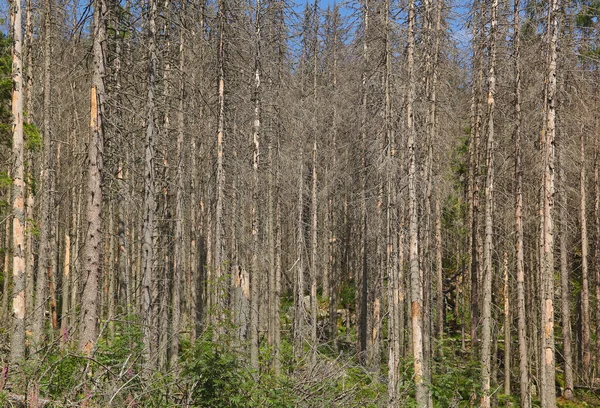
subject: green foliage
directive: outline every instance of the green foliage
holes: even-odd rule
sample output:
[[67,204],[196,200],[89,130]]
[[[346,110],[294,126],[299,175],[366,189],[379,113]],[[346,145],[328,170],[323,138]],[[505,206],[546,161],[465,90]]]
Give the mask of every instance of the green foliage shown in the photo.
[[50,354],[46,361],[49,367],[46,371],[48,376],[42,376],[40,380],[41,385],[40,390],[45,395],[51,398],[58,398],[63,395],[66,391],[74,390],[81,380],[81,376],[86,366],[86,360],[74,354],[59,352],[60,353]]
[[355,309],[356,301],[355,297],[356,295],[356,290],[353,282],[348,282],[342,286],[340,296],[340,305],[344,308],[351,310]]
[[27,150],[37,152],[41,150],[42,146],[42,139],[41,134],[38,128],[35,124],[24,123],[24,133],[26,138],[26,142],[25,146]]
[[446,338],[442,346],[442,353],[432,361],[432,383],[431,388],[432,396],[436,406],[441,407],[456,406],[460,401],[464,402],[479,398],[481,389],[480,372],[480,362],[472,358],[471,354],[464,353],[460,352],[460,338]]
[[260,375],[260,381],[255,381],[256,373],[252,373],[244,366],[240,357],[244,355],[243,351],[230,346],[228,339],[217,341],[212,341],[213,333],[209,330],[188,349],[184,353],[182,357],[182,376],[189,385],[189,392],[194,407],[228,408],[245,407],[259,407],[290,408],[295,407],[291,381],[286,377],[276,376],[268,372]]
[[0,172],[0,188],[4,188],[12,186],[12,179],[7,172]]
[[12,90],[12,66],[11,45],[11,41],[4,33],[0,32],[0,143],[9,146],[11,142],[12,122],[12,114],[10,110],[10,105]]
[[188,377],[194,385],[191,393],[195,407],[230,407],[244,407],[245,396],[241,385],[245,380],[245,376],[236,355],[224,347],[222,342],[211,342],[212,333],[208,333],[191,347],[184,356],[182,363],[184,376]]

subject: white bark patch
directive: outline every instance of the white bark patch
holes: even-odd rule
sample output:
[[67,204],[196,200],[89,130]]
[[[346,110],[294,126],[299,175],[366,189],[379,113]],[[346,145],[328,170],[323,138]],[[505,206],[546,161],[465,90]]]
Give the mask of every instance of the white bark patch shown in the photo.
[[15,318],[20,319],[24,319],[25,306],[25,302],[24,291],[20,291],[14,296],[13,301],[13,314]]

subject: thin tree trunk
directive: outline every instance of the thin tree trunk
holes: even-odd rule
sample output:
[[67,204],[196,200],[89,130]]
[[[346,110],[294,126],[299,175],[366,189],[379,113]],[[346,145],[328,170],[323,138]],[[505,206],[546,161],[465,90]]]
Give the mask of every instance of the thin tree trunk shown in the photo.
[[218,23],[219,27],[218,38],[218,103],[217,154],[216,195],[215,224],[215,243],[213,268],[215,272],[215,276],[212,282],[207,282],[211,285],[214,285],[216,302],[213,306],[216,308],[213,318],[217,319],[221,312],[221,293],[219,285],[219,280],[222,272],[223,256],[223,201],[225,177],[223,163],[223,142],[225,127],[225,87],[224,60],[225,56],[224,49],[225,45],[224,32],[226,24],[225,17],[225,0],[219,0],[218,5]]
[[[329,253],[327,279],[323,278],[323,294],[325,298],[329,297],[329,340],[333,342],[333,348],[337,350],[338,316],[337,312],[339,300],[338,291],[340,284],[337,273],[338,269],[338,250],[339,246],[337,234],[337,220],[335,212],[337,208],[337,185],[335,175],[330,177],[331,179],[328,191],[329,196],[328,201],[329,226],[328,237],[329,242],[328,249]],[[333,8],[331,21],[333,42],[332,57],[333,61],[332,74],[332,94],[333,104],[331,132],[333,154],[332,159],[331,168],[334,173],[337,171],[337,155],[338,121],[337,102],[338,53],[337,46],[338,42],[339,18],[339,9],[337,5]]]
[[[26,186],[27,194],[25,212],[25,231],[28,231],[26,239],[26,269],[25,290],[26,330],[31,330],[32,322],[32,313],[34,309],[34,280],[35,276],[34,237],[32,229],[35,201],[34,190],[32,186],[33,181],[32,176],[36,172],[35,163],[37,158],[37,154],[29,148],[28,157],[30,177]],[[33,100],[32,96],[33,84],[33,55],[32,51],[33,35],[32,16],[33,12],[32,5],[32,0],[26,0],[26,23],[24,47],[27,57],[27,64],[25,76],[25,91],[26,105],[24,114],[26,123],[33,124]]]
[[261,0],[256,0],[255,33],[254,87],[254,112],[253,135],[253,162],[252,171],[253,179],[252,202],[252,270],[250,277],[250,320],[249,324],[250,332],[250,359],[251,367],[256,373],[259,369],[259,308],[260,304],[259,295],[259,287],[261,280],[261,273],[258,261],[260,220],[259,193],[260,138],[262,133],[261,124],[261,80],[260,75],[261,65],[261,50],[260,46],[261,38]]
[[45,318],[49,282],[47,277],[52,276],[54,252],[54,197],[54,144],[51,137],[50,120],[51,86],[50,65],[51,61],[50,50],[50,32],[51,4],[50,0],[46,0],[44,6],[44,29],[45,33],[44,44],[44,75],[43,122],[44,155],[42,168],[43,192],[42,203],[40,240],[35,302],[32,329],[34,347],[40,347],[44,338]]
[[295,268],[296,274],[294,282],[294,309],[293,332],[293,353],[296,360],[300,358],[303,352],[305,317],[304,284],[304,249],[305,245],[304,234],[303,215],[304,199],[303,201],[304,170],[303,155],[301,150],[300,155],[299,188],[297,209],[298,213],[297,236],[296,246],[297,244],[297,268]]
[[62,286],[62,297],[61,320],[61,328],[60,332],[61,344],[65,345],[68,340],[69,327],[68,320],[69,310],[71,306],[69,302],[70,298],[70,289],[71,291],[70,283],[71,279],[70,275],[71,271],[71,246],[70,235],[67,233],[64,238],[64,249],[65,251],[63,267]]
[[589,380],[591,373],[591,350],[590,315],[589,288],[588,244],[587,225],[586,178],[585,141],[584,130],[582,125],[580,136],[580,221],[581,243],[581,271],[582,277],[581,300],[582,352],[582,373],[585,379]]
[[[12,315],[12,332],[10,358],[11,365],[15,368],[25,356],[25,287],[26,283],[25,268],[25,243],[24,194],[25,190],[24,173],[23,95],[22,54],[22,17],[21,2],[13,0],[11,4],[12,58],[12,150],[13,157],[12,178],[12,205],[13,223],[12,228],[13,262]],[[5,269],[4,279],[7,280],[7,269]],[[9,294],[4,291],[4,298]]]
[[313,142],[312,165],[311,213],[311,278],[310,295],[311,317],[311,364],[313,367],[316,363],[316,353],[318,345],[317,330],[317,271],[318,249],[317,210],[318,212],[317,193],[317,151],[316,128],[315,131],[315,139]]
[[106,31],[103,18],[106,13],[106,5],[104,0],[94,0],[94,9],[93,72],[91,91],[90,128],[91,137],[88,146],[88,169],[86,199],[86,234],[84,251],[83,272],[82,317],[82,326],[79,336],[79,350],[89,355],[94,347],[96,340],[98,313],[98,280],[102,273],[102,240],[103,236],[102,217],[102,189],[101,184],[102,176],[104,143],[103,122],[104,79],[105,65],[103,47],[106,37]]
[[361,136],[361,162],[362,167],[360,172],[361,182],[361,189],[360,208],[361,214],[360,223],[361,231],[360,254],[360,277],[356,278],[357,286],[357,315],[359,323],[358,332],[359,330],[358,343],[359,361],[364,362],[366,356],[367,344],[368,283],[367,242],[367,235],[368,229],[366,189],[367,189],[367,139],[368,99],[368,79],[369,59],[369,36],[370,0],[364,0],[363,23],[363,67],[361,87],[362,99]]
[[549,46],[549,60],[547,86],[546,136],[544,145],[543,202],[543,226],[542,230],[543,244],[543,251],[541,260],[541,279],[542,295],[541,304],[542,340],[540,357],[542,378],[541,401],[542,408],[556,408],[555,381],[555,354],[554,331],[554,222],[553,213],[555,188],[554,184],[555,156],[555,133],[557,68],[558,16],[559,5],[557,0],[549,0],[548,20]]
[[523,206],[523,177],[521,143],[521,127],[522,123],[521,108],[521,72],[520,49],[520,0],[514,0],[514,41],[515,101],[514,107],[516,120],[516,126],[514,131],[515,145],[515,234],[516,238],[515,245],[517,306],[518,322],[519,366],[520,405],[524,408],[531,408],[528,355],[527,334],[527,321],[525,301],[525,282],[523,236],[522,210]]
[[156,20],[157,7],[156,0],[148,0],[148,66],[148,83],[147,83],[145,152],[143,219],[142,234],[142,309],[144,348],[144,354],[145,362],[149,368],[156,364],[158,337],[158,329],[155,325],[157,311],[155,301],[156,281],[154,263],[155,259],[154,236],[156,203],[155,190],[155,123],[156,117],[155,102],[157,65],[156,44]]
[[417,177],[418,175],[417,146],[415,130],[413,105],[415,98],[416,79],[414,63],[415,39],[415,0],[409,0],[408,31],[408,50],[407,57],[409,84],[408,98],[406,107],[407,119],[408,141],[407,145],[409,156],[408,188],[409,192],[409,251],[410,273],[411,299],[412,335],[412,346],[414,366],[414,380],[416,391],[416,402],[418,408],[428,408],[429,393],[424,380],[423,353],[423,331],[422,310],[423,306],[422,291],[422,283],[420,273],[418,221]]
[[[479,281],[480,259],[478,250],[479,244],[479,202],[480,198],[479,165],[480,134],[481,126],[481,109],[480,96],[482,91],[483,73],[482,52],[480,43],[474,44],[473,67],[473,78],[471,112],[471,125],[469,147],[470,156],[469,161],[469,232],[469,249],[470,257],[469,266],[471,289],[470,298],[471,338],[474,355],[477,355],[478,345],[479,305]],[[479,35],[478,31],[481,27],[481,13],[480,0],[473,3],[473,13],[475,13],[475,21],[473,31],[474,42]]]
[[399,406],[398,383],[399,350],[398,337],[399,290],[398,273],[398,251],[396,227],[397,217],[396,198],[396,148],[395,133],[392,128],[391,91],[391,65],[390,22],[390,0],[385,0],[385,63],[384,84],[385,104],[384,121],[385,136],[387,144],[386,157],[386,190],[387,195],[386,212],[386,268],[388,283],[388,393],[387,407],[394,408]]
[[565,385],[563,395],[566,399],[571,399],[574,395],[573,361],[572,340],[571,315],[570,310],[571,305],[570,278],[568,259],[567,242],[568,237],[567,210],[567,195],[566,190],[567,182],[564,169],[564,148],[559,146],[559,161],[558,165],[559,169],[559,178],[561,189],[559,196],[560,200],[560,233],[559,237],[560,251],[560,270],[561,292],[561,307],[563,346],[564,365]]
[[183,26],[180,27],[179,62],[180,87],[179,92],[179,106],[177,114],[178,127],[177,140],[176,196],[175,232],[174,265],[173,271],[172,308],[172,328],[170,350],[170,367],[177,371],[179,350],[179,339],[181,324],[181,292],[182,278],[185,274],[183,247],[184,229],[184,210],[183,206],[184,182],[184,177],[183,173],[185,164],[183,151],[184,147],[184,100],[185,96],[184,71],[185,67]]
[[504,395],[511,396],[511,390],[510,383],[511,377],[511,348],[512,344],[511,327],[510,298],[510,290],[509,269],[508,264],[509,260],[508,251],[504,250],[504,257],[503,269],[504,275],[504,324],[503,322],[504,330]]
[[491,27],[489,48],[490,52],[490,58],[488,78],[488,95],[487,99],[488,107],[488,133],[486,161],[485,208],[485,233],[483,291],[482,330],[482,348],[481,352],[482,370],[482,385],[483,393],[481,404],[482,408],[489,408],[491,404],[490,396],[491,392],[491,354],[492,326],[494,325],[491,308],[492,304],[493,260],[493,217],[494,195],[494,150],[495,146],[494,133],[496,78],[496,55],[497,15],[498,0],[493,0],[491,7]]

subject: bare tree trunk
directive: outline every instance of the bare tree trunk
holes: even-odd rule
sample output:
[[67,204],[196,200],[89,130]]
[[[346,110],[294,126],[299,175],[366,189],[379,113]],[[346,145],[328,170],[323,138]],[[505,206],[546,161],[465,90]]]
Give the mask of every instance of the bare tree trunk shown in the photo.
[[[12,316],[12,332],[10,358],[11,365],[16,369],[21,359],[25,358],[25,278],[25,243],[24,194],[25,190],[24,173],[23,95],[22,54],[22,17],[21,2],[13,0],[11,4],[12,60],[12,150],[13,157],[12,176],[12,205],[13,223],[12,227],[13,261]],[[7,269],[5,269],[5,280],[7,280]],[[9,294],[4,290],[4,298]]]
[[88,145],[88,169],[86,199],[86,234],[84,252],[83,270],[82,319],[82,326],[79,336],[79,350],[89,355],[94,347],[96,340],[98,313],[98,280],[102,272],[102,241],[103,237],[102,216],[102,176],[104,143],[103,122],[104,77],[105,65],[103,47],[106,37],[104,18],[106,7],[104,0],[94,0],[94,9],[93,72],[91,92],[91,111],[90,130],[91,136]]
[[406,105],[408,138],[407,146],[409,155],[408,187],[409,191],[409,251],[411,298],[412,334],[412,346],[414,365],[414,380],[416,391],[416,402],[418,408],[428,408],[429,393],[424,380],[423,353],[423,330],[422,311],[423,305],[419,253],[417,181],[418,171],[416,132],[415,131],[413,104],[415,99],[416,85],[414,62],[415,38],[415,0],[409,0],[407,65],[409,81],[408,99]]
[[386,191],[387,195],[386,212],[386,258],[385,262],[388,282],[388,379],[388,400],[386,405],[390,408],[399,407],[399,398],[398,387],[399,375],[398,370],[400,358],[399,354],[398,331],[399,309],[399,291],[397,227],[396,188],[396,148],[395,133],[392,127],[391,92],[391,61],[392,57],[390,39],[390,0],[385,0],[385,62],[384,85],[385,100],[384,125],[387,146],[386,155]]
[[482,331],[482,347],[481,351],[482,371],[482,383],[483,394],[480,407],[490,408],[491,379],[491,353],[492,327],[494,323],[492,319],[492,291],[493,269],[493,217],[494,195],[494,150],[495,146],[494,135],[494,125],[496,82],[496,56],[497,14],[498,0],[493,0],[491,7],[491,27],[489,47],[490,51],[490,58],[488,78],[488,94],[487,98],[488,108],[488,133],[486,161],[485,210],[485,238],[484,261],[483,290]]
[[509,269],[508,265],[509,261],[508,251],[504,250],[504,257],[503,269],[504,275],[504,324],[503,322],[504,330],[504,394],[510,396],[511,392],[510,382],[511,378],[511,356],[512,348],[511,324],[510,301],[510,290]]
[[[441,37],[442,12],[444,5],[442,0],[437,0],[434,7],[435,13],[435,22],[433,52],[433,57],[430,76],[429,113],[429,120],[430,130],[429,139],[431,146],[430,148],[432,157],[432,172],[433,170],[433,148],[432,143],[436,139],[437,129],[437,89],[439,52]],[[435,296],[436,300],[436,337],[440,343],[443,336],[444,314],[443,275],[443,268],[442,266],[443,250],[442,246],[440,192],[435,193],[435,241],[436,259],[435,263],[436,267],[436,292]],[[441,352],[441,346],[437,349]]]
[[261,0],[256,0],[255,33],[254,87],[254,113],[253,136],[253,170],[252,213],[252,272],[250,276],[250,286],[251,290],[250,297],[250,363],[252,369],[258,372],[259,368],[259,309],[260,305],[259,296],[259,287],[261,280],[261,273],[258,262],[260,218],[259,181],[260,147],[260,139],[262,131],[261,126],[261,79],[260,75],[261,65],[261,50],[260,46],[261,38]]
[[[339,299],[338,292],[340,285],[338,281],[338,250],[339,246],[336,216],[335,212],[338,207],[337,202],[336,180],[334,175],[331,179],[328,193],[329,197],[328,202],[329,225],[328,238],[329,242],[328,249],[328,267],[327,280],[324,275],[323,290],[324,297],[329,297],[329,338],[333,343],[334,350],[337,347],[338,319],[337,311]],[[333,43],[332,92],[333,106],[331,132],[332,134],[332,148],[333,152],[331,168],[334,173],[337,169],[337,160],[338,116],[336,100],[337,95],[338,59],[338,53],[337,46],[338,42],[339,18],[339,10],[338,6],[334,6],[332,17]],[[327,292],[324,290],[327,286]]]
[[181,325],[181,287],[183,283],[182,278],[185,274],[183,241],[184,237],[184,196],[184,169],[185,163],[183,150],[184,146],[184,102],[185,94],[184,71],[185,67],[183,26],[181,26],[179,38],[180,42],[179,47],[179,106],[177,114],[177,152],[176,185],[175,239],[173,277],[172,300],[172,317],[170,351],[170,367],[176,371],[178,367],[179,344],[179,340]]
[[317,308],[318,304],[317,293],[317,271],[318,249],[317,210],[318,212],[317,201],[317,151],[316,128],[315,131],[315,138],[313,142],[312,167],[311,211],[311,278],[310,295],[311,317],[311,365],[316,365],[316,354],[318,345],[317,330]]
[[[470,155],[469,162],[469,227],[469,251],[470,255],[469,266],[471,289],[470,298],[471,338],[474,355],[477,355],[478,345],[479,305],[479,281],[480,259],[478,251],[479,241],[478,233],[479,227],[479,202],[480,196],[479,175],[479,156],[481,121],[481,109],[480,96],[482,91],[483,73],[482,52],[480,43],[474,44],[473,67],[473,79],[471,113],[471,124],[469,148]],[[474,42],[478,37],[482,18],[481,13],[480,0],[473,3],[473,10],[475,21],[473,31]]]
[[[3,273],[4,275],[2,303],[0,313],[0,320],[8,322],[10,318],[10,313],[8,305],[9,297],[5,295],[9,290],[10,280],[7,273],[10,269],[11,256],[10,249],[12,246],[12,223],[8,222],[5,225],[4,235],[2,236],[3,242],[3,247],[9,249],[4,251],[3,268]],[[12,202],[11,198],[12,196],[12,191],[10,188],[6,195],[9,202]]]
[[[32,175],[36,173],[35,164],[38,155],[31,150],[28,153],[29,170],[30,176],[26,186],[27,194],[25,212],[25,231],[28,231],[26,239],[25,301],[26,319],[26,330],[31,330],[32,322],[32,313],[34,309],[34,280],[35,276],[34,235],[31,227],[33,223],[35,199],[34,192],[32,186]],[[33,124],[33,100],[32,96],[33,82],[33,58],[32,47],[33,37],[32,16],[33,12],[32,5],[32,0],[26,0],[26,23],[24,47],[27,57],[27,64],[25,76],[25,94],[26,105],[24,115],[26,123]],[[8,299],[5,295],[3,298]]]
[[542,291],[541,308],[542,336],[543,344],[541,344],[541,369],[542,375],[541,404],[542,408],[556,408],[555,381],[555,355],[554,332],[554,222],[553,213],[555,188],[554,184],[555,146],[556,89],[557,75],[558,10],[559,10],[558,0],[549,0],[548,20],[549,46],[549,60],[547,86],[547,105],[543,162],[544,166],[543,181],[543,226],[542,230],[543,244],[543,250],[541,262],[541,283]]
[[71,279],[70,275],[71,271],[71,247],[70,235],[67,233],[64,238],[64,249],[65,251],[63,263],[62,290],[61,326],[60,332],[61,344],[65,345],[68,340],[69,327],[68,320],[69,310],[71,306],[69,302],[70,298],[70,289],[71,291],[70,283]]
[[280,319],[279,313],[280,309],[281,281],[282,274],[281,259],[282,237],[281,214],[279,190],[280,181],[279,180],[279,153],[280,149],[279,142],[280,139],[278,138],[277,152],[278,158],[277,158],[276,181],[277,187],[275,209],[275,226],[276,230],[275,245],[275,278],[274,311],[275,316],[274,325],[273,343],[274,353],[274,371],[277,376],[280,372],[281,368],[281,342]]
[[521,108],[521,72],[520,49],[520,0],[514,0],[514,38],[515,100],[514,110],[515,108],[516,126],[514,131],[515,145],[515,233],[516,279],[518,327],[520,403],[523,408],[531,408],[530,389],[527,338],[527,320],[525,302],[525,284],[523,234],[522,209],[523,205],[523,177],[521,143],[521,127],[522,123]]
[[215,243],[213,269],[215,272],[214,282],[207,282],[211,285],[214,284],[215,301],[213,314],[214,322],[219,321],[218,317],[222,311],[221,308],[221,293],[219,282],[222,271],[223,257],[223,238],[224,234],[223,225],[223,200],[225,177],[223,165],[223,142],[225,127],[225,87],[224,60],[225,56],[224,49],[225,45],[224,32],[226,24],[225,17],[225,0],[219,0],[218,5],[218,23],[219,27],[218,38],[218,104],[217,155],[216,194],[215,227]]
[[560,233],[559,237],[560,251],[560,269],[561,291],[561,307],[563,346],[565,384],[563,396],[568,399],[573,398],[574,394],[573,362],[571,321],[570,302],[571,295],[569,282],[570,282],[567,246],[568,233],[567,216],[567,194],[566,190],[567,186],[567,182],[564,169],[564,148],[559,146],[559,161],[558,165],[559,169],[559,178],[561,189],[559,196],[561,202],[559,207],[560,223]]
[[369,0],[364,0],[363,21],[363,66],[361,88],[362,97],[361,138],[361,190],[360,207],[361,214],[360,223],[361,231],[360,254],[360,276],[356,278],[357,286],[357,315],[359,323],[358,332],[358,343],[359,361],[364,362],[367,349],[367,335],[368,291],[367,236],[368,228],[366,193],[367,185],[367,158],[366,160],[367,140],[368,94],[369,45],[369,29],[370,7]]
[[300,155],[299,188],[297,209],[298,213],[297,236],[296,246],[297,244],[297,268],[295,268],[296,274],[294,282],[294,309],[293,332],[293,350],[295,359],[299,359],[303,352],[304,339],[305,313],[304,288],[304,251],[305,247],[303,217],[304,199],[303,201],[304,170],[303,155],[301,150]]
[[51,1],[46,0],[44,6],[44,77],[43,124],[44,154],[42,170],[43,189],[41,217],[41,226],[36,291],[32,330],[34,347],[40,347],[44,337],[46,307],[48,299],[48,277],[52,274],[54,253],[54,190],[54,144],[51,137],[50,120],[51,85],[50,68],[50,35]]
[[582,277],[581,300],[582,352],[582,363],[583,375],[585,379],[589,380],[591,373],[591,347],[590,318],[589,283],[588,249],[589,247],[587,231],[586,186],[585,143],[584,129],[582,125],[580,137],[580,215],[581,249],[581,271]]
[[144,354],[145,362],[149,369],[156,364],[158,337],[158,329],[155,325],[157,312],[155,303],[156,281],[154,264],[155,260],[154,236],[156,203],[155,190],[155,124],[156,116],[155,99],[157,66],[156,43],[156,20],[157,7],[156,0],[148,0],[149,13],[148,18],[148,75],[146,109],[147,107],[145,146],[144,190],[142,240],[142,311],[144,342]]

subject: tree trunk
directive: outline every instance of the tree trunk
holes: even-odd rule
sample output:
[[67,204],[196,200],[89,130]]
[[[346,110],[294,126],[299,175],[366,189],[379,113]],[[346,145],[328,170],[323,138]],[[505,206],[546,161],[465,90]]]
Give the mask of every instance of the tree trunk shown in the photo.
[[514,41],[515,99],[514,111],[515,109],[516,126],[514,131],[515,145],[515,234],[516,280],[518,327],[519,365],[520,403],[523,408],[531,408],[530,392],[527,335],[527,320],[525,302],[525,284],[522,211],[523,205],[523,177],[521,143],[521,127],[522,123],[521,108],[521,72],[520,49],[520,0],[514,0]]
[[[27,194],[25,211],[25,231],[27,231],[26,244],[25,290],[26,330],[32,331],[32,320],[31,315],[34,309],[34,277],[35,279],[34,235],[32,230],[35,200],[34,189],[32,188],[33,176],[36,172],[35,163],[37,156],[36,152],[29,150],[28,154],[29,170],[29,181],[26,186]],[[26,23],[24,47],[27,57],[27,63],[25,77],[25,97],[26,105],[24,115],[26,123],[33,124],[33,100],[32,96],[33,84],[33,55],[32,51],[33,35],[32,16],[33,12],[32,5],[32,0],[26,0]]]
[[[13,262],[12,315],[12,332],[10,358],[11,365],[16,369],[21,360],[25,357],[25,271],[25,246],[24,191],[25,187],[24,176],[23,94],[22,57],[22,17],[21,2],[13,0],[11,4],[12,58],[12,150],[13,157],[12,192],[12,205],[13,223],[12,228]],[[7,271],[5,268],[4,280],[8,280]],[[4,291],[4,298],[8,295],[8,291]]]
[[563,396],[570,400],[574,395],[573,361],[572,340],[571,315],[570,311],[571,305],[570,278],[567,247],[568,232],[567,215],[567,182],[564,169],[564,148],[559,146],[559,161],[558,165],[559,169],[559,178],[561,189],[559,196],[561,203],[559,212],[560,218],[560,234],[559,238],[560,250],[560,270],[561,292],[561,308],[564,364],[565,383]]
[[295,268],[296,274],[294,281],[294,309],[293,332],[293,351],[294,357],[297,361],[303,353],[304,340],[305,312],[304,289],[304,253],[305,245],[304,234],[303,215],[304,199],[303,201],[304,170],[303,155],[301,150],[300,155],[299,188],[297,209],[298,213],[297,234],[296,247],[297,245],[297,268]]
[[48,300],[48,277],[52,275],[54,252],[54,221],[55,217],[54,194],[54,144],[52,140],[50,125],[51,82],[50,71],[51,58],[50,53],[50,33],[51,4],[50,0],[46,0],[44,7],[44,86],[43,109],[43,126],[44,152],[42,170],[43,189],[41,216],[41,226],[35,302],[32,329],[34,347],[40,347],[44,338],[46,305]]
[[549,0],[549,17],[548,22],[549,42],[549,61],[547,83],[547,105],[543,161],[544,166],[543,181],[543,226],[542,230],[543,248],[541,263],[541,281],[542,293],[541,304],[542,340],[540,357],[542,378],[541,401],[542,408],[556,408],[555,381],[555,355],[554,332],[554,222],[553,213],[555,188],[554,184],[555,156],[555,133],[557,68],[558,16],[559,7],[558,0]]
[[583,125],[580,134],[580,215],[581,249],[581,271],[582,277],[581,300],[582,352],[582,363],[583,375],[586,380],[590,380],[591,370],[591,347],[590,318],[589,283],[588,249],[589,247],[587,231],[586,175],[585,140]]
[[96,340],[98,313],[98,280],[102,273],[102,240],[103,236],[102,217],[102,176],[104,143],[103,122],[103,110],[105,65],[103,47],[106,37],[104,18],[106,7],[104,0],[94,0],[93,72],[90,103],[90,139],[88,145],[88,169],[86,199],[86,234],[84,252],[83,271],[82,316],[82,324],[79,337],[79,350],[89,355],[94,347]]
[[504,395],[511,396],[511,390],[510,383],[511,377],[511,348],[512,344],[511,327],[510,298],[510,290],[509,269],[508,265],[509,259],[507,250],[504,250],[504,257],[503,269],[504,275],[504,324],[503,322],[504,330]]
[[412,332],[412,346],[414,366],[414,380],[416,391],[416,403],[418,408],[428,408],[428,389],[424,379],[423,354],[423,330],[422,311],[423,305],[419,253],[417,179],[418,175],[417,146],[414,121],[413,105],[415,98],[416,79],[414,63],[415,37],[415,0],[409,0],[407,65],[409,81],[408,99],[406,109],[407,117],[406,122],[408,133],[408,140],[407,145],[409,157],[408,187],[409,193],[409,251],[410,273]]
[[155,126],[156,114],[155,101],[157,66],[156,43],[156,20],[157,7],[156,0],[148,0],[148,66],[148,75],[146,109],[147,107],[145,144],[143,217],[142,238],[142,311],[144,342],[144,358],[148,368],[154,367],[156,363],[158,338],[158,329],[155,325],[157,312],[155,301],[156,283],[154,274],[155,270],[154,266],[155,258],[154,238],[156,202],[155,191]]
[[209,285],[214,285],[214,290],[215,302],[213,306],[216,308],[212,317],[216,323],[221,312],[221,293],[219,282],[222,270],[223,258],[223,238],[224,234],[223,225],[223,201],[225,177],[223,163],[223,141],[225,129],[225,74],[224,65],[225,54],[224,50],[225,44],[224,31],[226,26],[225,15],[225,0],[219,0],[218,5],[218,23],[219,27],[218,36],[218,104],[217,145],[216,199],[215,220],[215,242],[213,268],[215,275],[213,282],[208,282]]
[[255,35],[254,83],[254,96],[253,151],[253,160],[252,173],[253,177],[252,200],[252,270],[250,277],[250,320],[249,324],[250,332],[250,362],[251,368],[258,373],[259,367],[259,308],[260,304],[259,295],[259,287],[261,280],[261,272],[258,261],[260,220],[259,179],[260,150],[261,124],[261,50],[260,46],[261,38],[261,0],[256,0]]
[[185,92],[184,71],[185,67],[183,26],[180,27],[179,62],[179,106],[177,114],[177,153],[176,186],[175,240],[174,257],[172,298],[172,317],[170,351],[170,367],[176,371],[178,367],[179,344],[179,340],[181,325],[181,287],[183,283],[182,278],[185,274],[184,259],[184,215],[184,169],[185,163],[183,150],[184,148],[184,104]]

